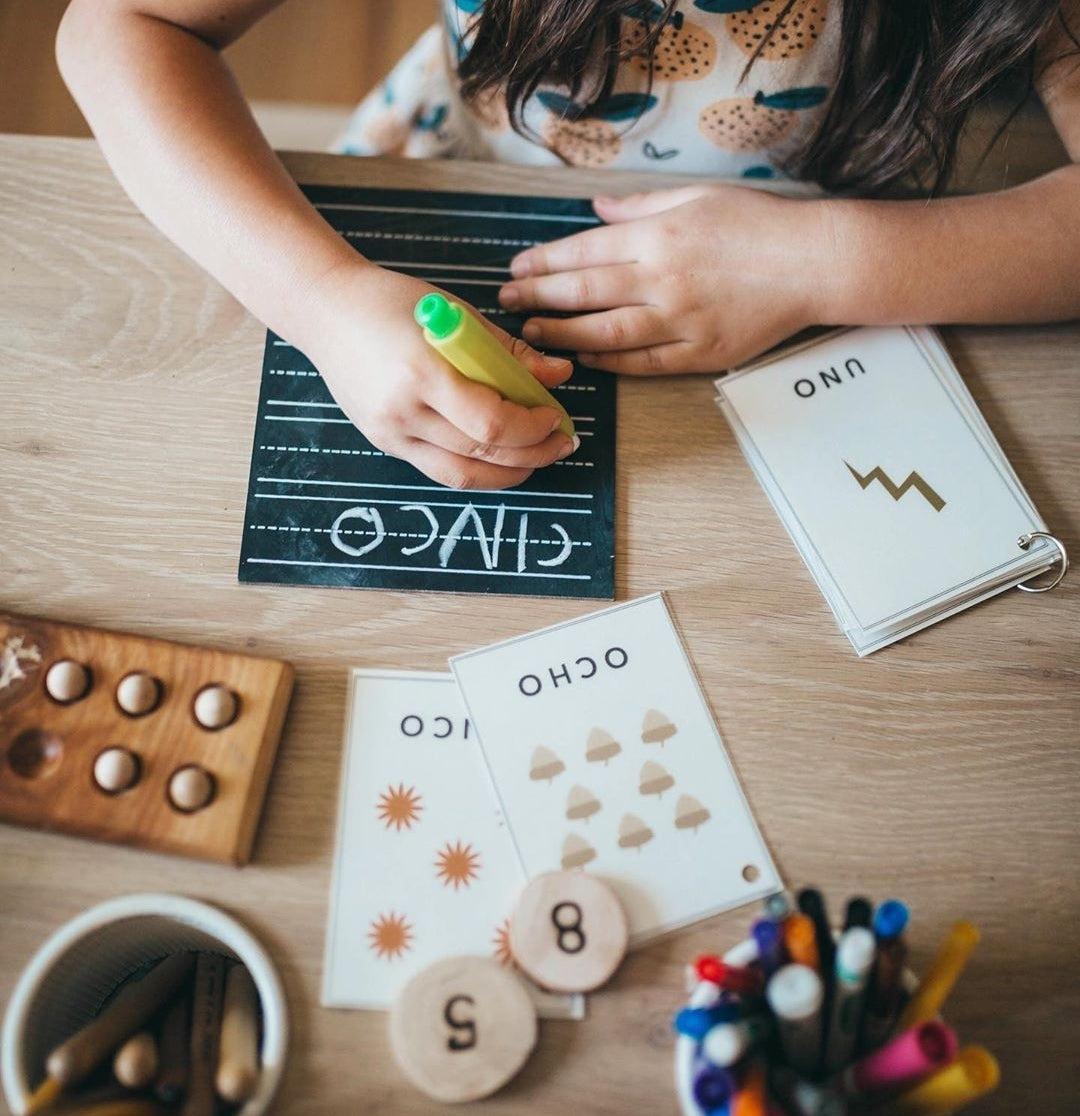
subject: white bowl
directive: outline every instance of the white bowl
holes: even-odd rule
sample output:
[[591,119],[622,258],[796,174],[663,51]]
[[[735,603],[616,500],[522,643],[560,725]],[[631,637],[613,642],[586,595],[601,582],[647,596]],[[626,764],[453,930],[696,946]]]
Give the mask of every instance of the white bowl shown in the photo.
[[0,1079],[8,1106],[18,1116],[24,1112],[33,1092],[45,1076],[44,1063],[49,1052],[92,1019],[109,994],[139,967],[168,953],[189,950],[208,950],[231,956],[248,967],[258,992],[262,1017],[261,1073],[255,1095],[241,1107],[237,1116],[261,1116],[266,1113],[280,1083],[286,1056],[288,1032],[287,1007],[280,979],[267,953],[258,941],[233,918],[210,905],[180,896],[165,894],[137,894],[110,900],[87,910],[58,929],[35,954],[18,980],[7,1009],[0,1038]]

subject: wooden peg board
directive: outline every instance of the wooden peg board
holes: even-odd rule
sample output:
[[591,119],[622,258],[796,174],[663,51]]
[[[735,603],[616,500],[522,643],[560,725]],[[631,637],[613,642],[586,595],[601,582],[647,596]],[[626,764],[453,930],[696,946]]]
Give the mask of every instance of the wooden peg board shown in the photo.
[[[294,671],[289,663],[206,649],[178,643],[0,612],[0,821],[239,865],[247,863],[292,690]],[[158,681],[156,705],[138,716],[125,712],[117,693],[121,681],[137,671]],[[175,775],[182,767],[212,788],[207,803],[188,811],[176,807],[169,796]],[[85,667],[86,692],[74,700],[58,701],[49,693],[52,666],[64,662]],[[109,749],[122,749],[127,763],[113,766],[136,774],[133,784],[119,791],[105,791],[94,776],[101,754]],[[231,723],[211,730],[198,722],[195,709],[204,710],[207,687],[218,687],[236,706]]]

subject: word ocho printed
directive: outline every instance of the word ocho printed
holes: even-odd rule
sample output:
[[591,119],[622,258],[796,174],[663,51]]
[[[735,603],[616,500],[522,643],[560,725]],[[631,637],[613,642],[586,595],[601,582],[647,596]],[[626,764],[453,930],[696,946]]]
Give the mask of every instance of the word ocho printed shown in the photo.
[[[546,677],[552,688],[557,689],[561,683],[572,684],[574,680],[585,680],[595,677],[602,666],[615,670],[619,670],[627,666],[630,660],[629,655],[625,649],[615,646],[606,650],[599,659],[591,656],[581,656],[573,660],[573,671],[564,663],[546,669]],[[541,693],[545,684],[543,677],[539,674],[529,673],[520,678],[517,685],[520,692],[527,697],[532,697]]]

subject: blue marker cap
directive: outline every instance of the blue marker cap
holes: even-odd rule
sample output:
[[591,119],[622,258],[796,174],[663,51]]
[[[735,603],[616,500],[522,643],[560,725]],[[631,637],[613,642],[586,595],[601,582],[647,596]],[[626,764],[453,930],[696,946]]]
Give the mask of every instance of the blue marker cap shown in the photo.
[[754,921],[752,928],[752,936],[758,946],[759,964],[768,976],[783,963],[781,928],[778,923],[765,919]]
[[909,911],[905,904],[899,900],[891,899],[885,901],[879,906],[874,915],[873,928],[876,937],[883,939],[895,938],[905,930],[909,919]]
[[679,1011],[674,1020],[674,1028],[680,1034],[698,1041],[702,1040],[707,1032],[716,1024],[734,1022],[742,1017],[742,1010],[739,1004],[734,1002],[721,1002],[706,1008],[685,1008]]

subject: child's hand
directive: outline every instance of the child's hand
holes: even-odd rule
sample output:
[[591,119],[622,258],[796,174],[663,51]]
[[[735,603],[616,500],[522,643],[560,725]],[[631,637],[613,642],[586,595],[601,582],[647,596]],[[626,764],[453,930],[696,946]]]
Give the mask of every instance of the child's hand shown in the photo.
[[[454,488],[501,488],[521,483],[537,467],[546,466],[571,452],[572,440],[556,429],[562,416],[551,407],[527,408],[502,399],[494,390],[466,379],[426,343],[411,313],[419,298],[435,289],[423,281],[361,262],[340,269],[321,285],[309,338],[299,338],[299,343],[318,368],[340,407],[373,444],[388,454],[405,459],[434,480]],[[548,388],[564,381],[573,369],[569,361],[544,356],[489,323],[489,327]]]
[[583,363],[614,372],[646,374],[719,371],[746,360],[818,320],[816,300],[825,280],[825,224],[822,207],[814,201],[793,200],[738,186],[697,186],[620,198],[595,198],[596,213],[609,224],[521,252],[511,264],[515,279],[501,288],[500,301],[507,309],[564,310],[580,314],[570,319],[531,318],[523,332],[529,342],[576,352]]

